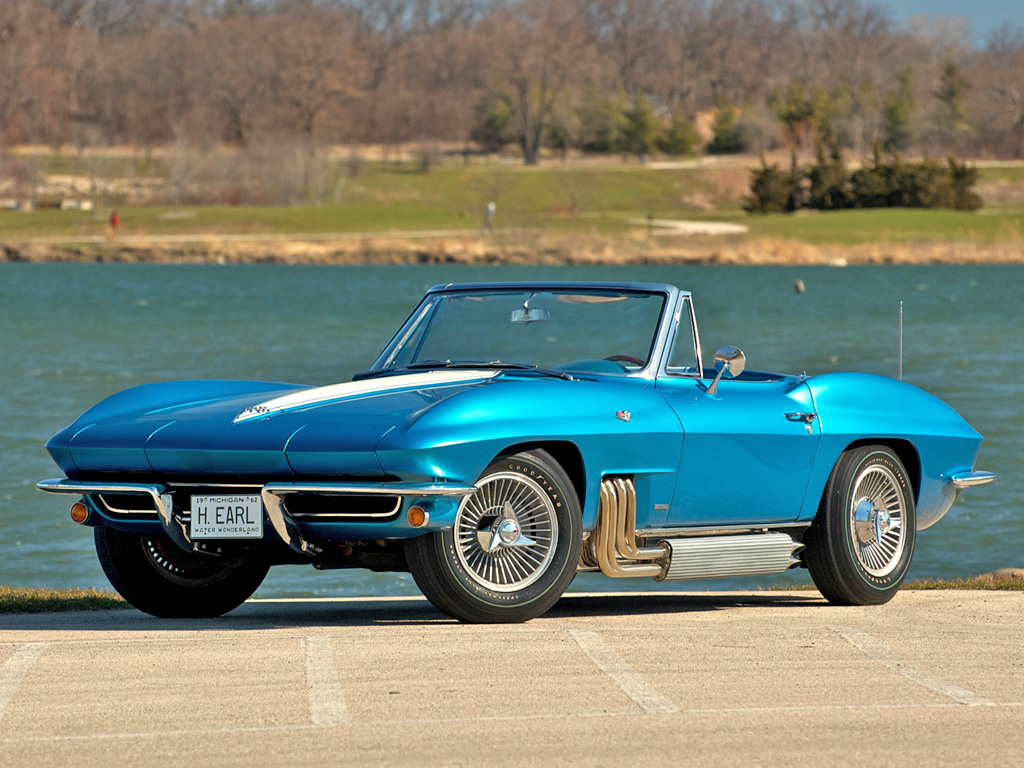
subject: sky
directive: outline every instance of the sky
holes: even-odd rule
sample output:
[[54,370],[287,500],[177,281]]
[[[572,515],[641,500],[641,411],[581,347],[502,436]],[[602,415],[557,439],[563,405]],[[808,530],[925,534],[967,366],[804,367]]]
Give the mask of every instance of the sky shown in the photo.
[[899,22],[907,21],[914,16],[922,14],[946,16],[965,16],[969,22],[976,44],[983,45],[989,33],[1007,21],[1024,28],[1024,0],[874,0],[889,9],[894,19]]

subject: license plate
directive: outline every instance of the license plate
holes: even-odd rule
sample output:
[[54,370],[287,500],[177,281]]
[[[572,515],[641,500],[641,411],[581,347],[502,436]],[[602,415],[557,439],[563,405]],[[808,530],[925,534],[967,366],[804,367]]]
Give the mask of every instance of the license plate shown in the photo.
[[191,535],[193,539],[254,539],[263,538],[263,509],[261,496],[257,494],[249,495],[227,496],[222,495],[210,496],[195,495],[191,497]]

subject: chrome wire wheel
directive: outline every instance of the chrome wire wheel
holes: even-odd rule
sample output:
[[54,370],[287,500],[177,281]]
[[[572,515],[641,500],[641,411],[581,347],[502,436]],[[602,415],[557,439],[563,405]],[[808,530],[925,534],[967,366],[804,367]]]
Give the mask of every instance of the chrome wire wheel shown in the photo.
[[804,536],[805,549],[802,556],[815,584],[829,602],[839,605],[877,605],[887,602],[896,594],[910,567],[916,539],[916,518],[914,493],[907,470],[893,449],[884,445],[862,445],[849,448],[840,455],[826,484],[816,517]]
[[851,497],[849,518],[854,552],[861,567],[868,573],[876,577],[884,577],[890,574],[899,564],[905,546],[904,525],[906,499],[901,485],[890,468],[881,464],[875,464],[864,469],[856,478]]
[[536,448],[498,456],[483,470],[475,484],[477,490],[460,503],[452,527],[408,540],[405,546],[406,559],[416,583],[434,606],[457,620],[476,623],[521,622],[539,616],[555,604],[575,575],[582,544],[582,511],[572,480],[549,452]]
[[558,524],[555,509],[550,497],[539,484],[529,477],[517,472],[500,472],[486,477],[478,485],[478,491],[464,500],[457,514],[455,525],[457,559],[470,577],[481,586],[496,592],[516,592],[536,582],[546,571],[554,556],[558,532]]

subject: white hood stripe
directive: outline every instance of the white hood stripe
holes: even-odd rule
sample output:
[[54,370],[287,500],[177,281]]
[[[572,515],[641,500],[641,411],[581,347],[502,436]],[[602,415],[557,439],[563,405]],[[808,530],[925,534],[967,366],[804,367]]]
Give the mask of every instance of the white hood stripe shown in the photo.
[[253,419],[328,403],[349,400],[372,395],[422,389],[487,380],[497,375],[500,371],[463,370],[458,371],[436,370],[420,373],[391,376],[343,383],[303,390],[247,407],[234,418],[233,424]]

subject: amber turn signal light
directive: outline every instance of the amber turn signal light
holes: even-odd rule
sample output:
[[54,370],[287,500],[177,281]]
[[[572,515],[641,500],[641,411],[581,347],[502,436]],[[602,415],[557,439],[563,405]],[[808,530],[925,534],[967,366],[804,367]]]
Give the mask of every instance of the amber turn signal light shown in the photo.
[[425,509],[417,505],[413,505],[408,511],[408,519],[410,524],[414,527],[418,528],[423,526],[429,521],[429,515]]
[[80,501],[75,503],[71,506],[70,513],[71,519],[75,522],[81,524],[86,522],[89,516],[89,508],[82,502]]

